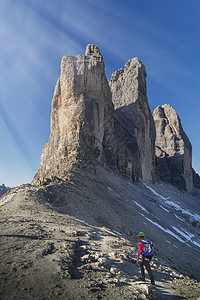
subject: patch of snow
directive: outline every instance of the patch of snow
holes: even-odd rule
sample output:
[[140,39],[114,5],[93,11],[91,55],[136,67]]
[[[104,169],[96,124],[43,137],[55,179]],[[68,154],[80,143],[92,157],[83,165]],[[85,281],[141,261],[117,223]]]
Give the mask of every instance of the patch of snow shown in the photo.
[[16,194],[17,193],[13,193],[13,194],[8,195],[4,197],[4,198],[0,200],[0,206],[1,206],[11,201],[12,199]]
[[[185,209],[180,206],[180,202],[177,201],[177,203],[171,200],[170,199],[169,201],[170,197],[164,197],[156,192],[153,188],[149,187],[146,183],[143,183],[145,186],[147,188],[155,195],[158,197],[160,198],[158,199],[164,200],[164,203],[161,203],[167,205],[174,208],[175,209],[181,211],[182,213],[187,215],[192,218],[196,221],[200,222],[200,215],[196,213],[192,212],[189,211]],[[178,195],[181,195],[179,192]],[[164,209],[163,206],[162,206],[163,210]]]
[[167,233],[168,233],[174,237],[178,240],[183,243],[185,243],[185,241],[183,240],[173,232],[171,230],[167,229],[166,229],[157,223],[146,217],[145,217],[147,220],[162,230]]
[[0,200],[0,206],[1,206],[11,201],[16,194],[21,191],[26,190],[31,190],[37,188],[36,186],[31,186],[29,187],[25,187],[21,188],[13,193],[6,196]]
[[196,213],[193,213],[187,210],[186,210],[183,208],[178,204],[172,201],[167,200],[166,202],[165,200],[165,204],[169,205],[170,206],[171,206],[177,210],[181,211],[182,213],[187,215],[193,218],[195,219],[193,220],[200,222],[200,215]]
[[138,213],[144,217],[144,213],[143,215],[141,212]]
[[109,190],[113,192],[114,192],[113,189],[112,189],[109,187],[107,187],[108,189]]
[[156,192],[153,188],[149,187],[146,183],[143,183],[145,186],[147,188],[155,195],[163,200],[166,200],[170,198],[171,197],[166,198]]
[[117,197],[121,197],[112,189],[113,188],[107,187],[109,191],[113,192]]
[[159,222],[160,220],[155,214],[154,216]]
[[[182,228],[181,229],[181,230],[177,228],[174,226],[172,226],[173,229],[186,239],[186,242],[190,242],[200,248],[200,241],[195,241],[191,239],[194,237],[194,234],[191,233]],[[186,244],[190,247],[192,246],[187,243]]]
[[182,221],[184,221],[184,219],[180,217],[175,214],[174,215],[175,217]]
[[167,204],[167,205],[172,207],[176,209],[177,210],[181,210],[181,206],[178,204],[172,201],[170,201],[166,199],[165,204]]
[[199,240],[197,241],[192,241],[193,244],[200,248],[200,241]]
[[135,204],[148,214],[149,213],[145,208],[135,201],[133,201]]
[[113,231],[113,232],[119,235],[122,235],[120,233],[114,230]]
[[159,205],[162,209],[169,213],[170,213],[170,211],[161,205]]
[[182,236],[185,237],[187,242],[192,240],[190,239],[195,236],[194,235],[190,233],[189,233],[182,228],[182,230],[186,231],[184,232],[180,230],[174,226],[171,227]]
[[24,187],[18,190],[17,193],[18,191],[27,190],[32,190],[38,187],[36,186],[31,186],[27,187]]
[[177,246],[173,244],[174,247],[179,248]]
[[183,228],[181,226],[182,231],[183,229],[185,233],[189,236],[190,236],[190,238],[194,237],[194,234],[191,233],[187,231]]

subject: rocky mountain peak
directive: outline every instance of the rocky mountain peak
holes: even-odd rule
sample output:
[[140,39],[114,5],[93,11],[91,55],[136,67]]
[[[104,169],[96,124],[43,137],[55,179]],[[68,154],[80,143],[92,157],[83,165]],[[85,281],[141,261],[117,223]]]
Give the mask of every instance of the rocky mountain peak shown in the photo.
[[190,193],[193,189],[192,152],[192,147],[190,142],[182,127],[180,119],[176,112],[171,105],[166,104],[162,106],[158,106],[154,111],[153,116],[155,124],[156,132],[156,161],[157,171],[161,179],[188,191]]
[[[138,100],[143,102],[144,98],[140,97],[143,93],[147,100],[146,91],[146,76],[147,76],[145,67],[140,60],[136,57],[132,59],[131,59],[125,64],[124,68],[121,68],[115,71],[111,76],[110,81],[109,79],[109,84],[114,93],[113,100],[113,102],[115,109],[122,106],[130,104]],[[123,94],[123,93],[122,89],[117,87],[119,84],[125,89],[128,91],[128,94]],[[119,82],[116,84],[117,80]]]
[[[106,163],[109,157],[110,163],[113,156],[109,154],[114,152],[112,147],[112,113],[113,107],[111,94],[106,77],[104,69],[104,63],[100,51],[96,45],[88,45],[86,49],[86,56],[82,55],[74,56],[68,55],[63,57],[61,64],[61,74],[57,82],[52,103],[51,122],[50,136],[49,140],[44,147],[42,152],[40,169],[36,175],[34,180],[43,181],[44,178],[51,178],[54,176],[61,178],[67,176],[68,171],[74,167],[94,168],[96,164]],[[106,143],[108,135],[110,141],[109,150]]]
[[109,82],[112,94],[112,99],[115,110],[115,117],[121,125],[123,139],[125,139],[124,147],[120,147],[117,162],[124,171],[124,164],[122,164],[123,160],[128,161],[129,166],[131,166],[132,177],[140,177],[149,182],[154,182],[154,161],[155,139],[155,130],[152,116],[147,99],[146,80],[146,71],[144,66],[138,58],[133,58],[126,63],[124,69],[119,69],[113,73]]
[[118,171],[132,180],[136,180],[140,177],[150,182],[154,181],[154,139],[155,139],[153,119],[149,107],[146,94],[146,73],[145,68],[138,58],[134,58],[130,60],[125,64],[125,68],[117,71],[113,74],[109,83],[106,78],[103,58],[97,45],[89,44],[86,48],[85,55],[72,56],[70,55],[64,56],[61,63],[61,74],[57,82],[52,103],[50,139],[44,147],[42,152],[40,169],[34,178],[34,182],[41,182],[46,178],[51,178],[55,176],[63,178],[67,175],[68,171],[75,167],[90,169],[95,169],[97,165],[108,166],[113,170]]
[[[46,178],[51,179],[55,177],[65,178],[73,168],[83,168],[95,172],[97,166],[108,167],[115,172],[119,172],[133,181],[137,181],[140,177],[148,182],[153,183],[156,177],[188,191],[193,191],[192,153],[192,146],[182,127],[180,119],[176,112],[171,105],[158,106],[155,110],[153,116],[149,107],[147,96],[146,79],[147,74],[145,67],[137,57],[130,59],[124,67],[114,72],[108,82],[106,78],[103,58],[97,45],[88,44],[84,55],[73,56],[68,54],[61,59],[61,73],[56,84],[52,104],[50,138],[42,150],[40,169],[34,178],[33,183],[42,183]],[[196,185],[198,185],[198,177],[194,175]]]
[[102,59],[102,55],[97,45],[93,44],[88,44],[86,48],[85,55],[86,56],[94,55],[95,56],[100,56]]

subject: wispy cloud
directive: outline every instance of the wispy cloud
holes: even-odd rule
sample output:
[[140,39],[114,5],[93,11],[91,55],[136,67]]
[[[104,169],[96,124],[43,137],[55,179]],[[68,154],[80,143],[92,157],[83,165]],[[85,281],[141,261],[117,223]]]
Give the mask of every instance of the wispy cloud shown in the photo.
[[[33,158],[26,143],[20,133],[17,129],[15,125],[12,121],[8,114],[1,103],[0,104],[0,117],[2,121],[3,121],[7,128],[7,129],[15,144],[15,145],[21,153],[23,157],[27,164],[31,167],[36,163],[29,158]],[[3,147],[3,145],[0,146]]]

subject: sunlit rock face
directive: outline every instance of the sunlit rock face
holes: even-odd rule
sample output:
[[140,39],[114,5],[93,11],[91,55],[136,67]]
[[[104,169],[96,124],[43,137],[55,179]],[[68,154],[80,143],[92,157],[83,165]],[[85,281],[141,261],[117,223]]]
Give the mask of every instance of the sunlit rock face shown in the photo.
[[192,159],[192,147],[190,142],[182,127],[180,119],[175,111],[171,105],[165,105],[159,106],[154,110],[153,116],[155,124],[156,130],[156,168],[158,174],[161,179],[188,191],[189,192],[193,192],[193,182]]
[[124,69],[120,69],[113,73],[109,83],[111,89],[113,102],[115,110],[114,116],[117,123],[117,161],[118,169],[123,173],[128,173],[134,177],[140,177],[149,182],[154,182],[154,168],[155,146],[155,129],[152,116],[147,99],[146,82],[146,71],[144,65],[136,57],[127,62]]
[[57,82],[52,103],[50,138],[44,147],[42,152],[40,168],[34,178],[33,183],[39,183],[43,182],[45,178],[53,179],[53,177],[65,178],[68,174],[68,171],[75,167],[84,168],[90,171],[95,169],[97,165],[107,166],[113,170],[119,172],[134,181],[139,177],[152,183],[154,179],[154,154],[155,132],[153,120],[149,107],[146,94],[146,73],[145,68],[137,58],[133,59],[126,63],[125,68],[115,72],[108,83],[105,73],[104,61],[99,49],[96,45],[88,45],[86,49],[85,55],[72,56],[70,55],[64,56],[61,63],[61,74]]
[[97,46],[88,44],[85,55],[72,56],[70,55],[64,56],[61,63],[61,74],[57,82],[52,103],[51,122],[50,136],[49,140],[44,147],[42,152],[40,169],[36,175],[35,180],[53,176],[64,177],[71,166],[84,166],[89,168],[98,163],[104,162],[110,164],[114,164],[113,160],[114,158],[112,146],[112,114],[113,110],[112,99],[110,89],[105,75],[103,58]]

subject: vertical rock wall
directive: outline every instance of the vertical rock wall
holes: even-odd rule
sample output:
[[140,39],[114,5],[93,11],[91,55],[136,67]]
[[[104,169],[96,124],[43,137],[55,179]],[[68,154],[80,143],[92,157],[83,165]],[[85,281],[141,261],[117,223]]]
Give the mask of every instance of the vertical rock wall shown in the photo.
[[[95,170],[97,165],[108,166],[133,180],[139,177],[149,182],[154,182],[155,174],[155,157],[156,159],[156,171],[159,178],[190,192],[193,190],[192,153],[192,148],[190,142],[182,128],[180,120],[175,111],[170,105],[159,106],[155,109],[153,118],[148,104],[146,86],[146,72],[145,68],[138,58],[134,58],[126,63],[125,68],[115,71],[108,83],[106,79],[104,61],[99,49],[96,45],[87,45],[85,55],[72,56],[68,55],[63,57],[61,64],[61,73],[55,88],[52,104],[50,137],[42,151],[40,168],[34,178],[33,183],[43,182],[45,178],[59,177],[64,178],[73,167],[78,167]],[[156,157],[155,154],[155,126],[156,128]]]
[[148,104],[146,88],[146,71],[144,65],[136,57],[126,63],[125,68],[118,70],[112,74],[112,76],[109,82],[112,94],[112,99],[115,110],[114,116],[117,130],[115,131],[117,144],[117,162],[119,170],[123,173],[131,175],[132,173],[132,177],[140,177],[149,182],[154,182],[154,167],[155,145],[155,130],[152,115]]
[[[88,44],[85,55],[72,56],[70,55],[64,56],[61,63],[61,75],[57,82],[52,103],[51,122],[50,136],[49,140],[44,147],[42,152],[40,169],[36,175],[33,181],[42,180],[46,177],[50,177],[55,176],[63,178],[69,169],[74,165],[90,168],[97,163],[106,162],[113,163],[112,134],[112,117],[113,107],[110,89],[105,75],[103,58],[97,46]],[[107,143],[108,137],[111,143]]]
[[63,178],[73,166],[84,167],[88,169],[95,168],[96,164],[106,165],[110,167],[133,180],[137,180],[140,177],[149,182],[153,182],[154,178],[154,151],[155,133],[153,120],[149,107],[146,94],[146,72],[144,67],[140,61],[136,58],[131,60],[126,63],[125,68],[117,71],[113,74],[108,84],[105,74],[103,58],[97,46],[88,44],[85,55],[79,55],[75,57],[70,55],[64,56],[61,63],[61,75],[57,82],[52,103],[51,124],[50,136],[49,140],[44,147],[42,152],[40,169],[36,175],[33,182],[43,181],[44,178],[50,178],[54,176]]
[[169,105],[164,105],[162,106],[158,106],[154,111],[153,116],[155,124],[156,130],[156,167],[159,177],[163,180],[179,187],[179,188],[187,190],[188,192],[192,192],[193,188],[193,182],[192,159],[192,148],[191,144],[182,127],[181,122],[175,110]]

